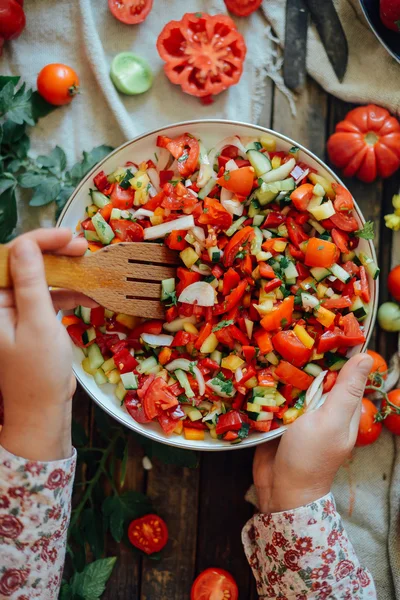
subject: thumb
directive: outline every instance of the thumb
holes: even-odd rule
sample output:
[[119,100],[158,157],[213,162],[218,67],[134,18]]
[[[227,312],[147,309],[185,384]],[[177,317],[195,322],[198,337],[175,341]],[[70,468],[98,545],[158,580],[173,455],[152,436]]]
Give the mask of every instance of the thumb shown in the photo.
[[48,288],[46,281],[42,254],[37,244],[33,240],[22,237],[16,240],[10,250],[10,270],[14,288],[14,293],[18,316],[18,321],[34,319],[35,323],[46,321],[47,323],[49,314],[54,314]]
[[339,419],[343,422],[349,423],[356,411],[360,409],[361,403],[369,373],[372,367],[373,359],[367,354],[358,354],[349,360],[340,372],[336,383],[322,408],[325,412],[329,412],[332,417],[336,413],[335,420]]

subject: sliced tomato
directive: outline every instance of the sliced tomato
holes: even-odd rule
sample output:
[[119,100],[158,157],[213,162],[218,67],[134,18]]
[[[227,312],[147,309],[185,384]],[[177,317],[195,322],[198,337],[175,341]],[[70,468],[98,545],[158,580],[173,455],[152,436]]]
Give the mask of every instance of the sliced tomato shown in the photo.
[[349,238],[347,234],[334,228],[331,231],[332,238],[335,245],[339,248],[340,252],[344,253],[348,253],[349,251],[348,244]]
[[152,421],[146,417],[144,410],[143,405],[137,396],[137,392],[131,391],[125,395],[124,403],[125,407],[132,418],[137,422],[143,424]]
[[354,202],[351,193],[343,186],[335,182],[332,183],[332,187],[336,194],[334,201],[334,207],[337,212],[347,211],[351,211],[354,207]]
[[334,243],[314,237],[308,241],[305,257],[305,264],[311,267],[322,267],[329,268],[335,261],[337,251],[337,247]]
[[344,212],[340,213],[336,213],[330,217],[331,222],[338,228],[344,231],[348,232],[352,232],[356,231],[359,227],[356,218],[349,213]]
[[290,296],[285,298],[277,308],[263,317],[261,321],[261,325],[265,330],[270,331],[276,330],[281,328],[292,323],[294,304],[294,296]]
[[228,171],[222,176],[217,179],[217,184],[226,189],[241,196],[246,197],[249,195],[253,188],[253,184],[255,176],[254,168],[246,166],[232,171]]
[[162,411],[158,417],[158,421],[163,430],[166,435],[171,435],[180,422],[180,420],[172,417],[168,411]]
[[114,354],[114,361],[117,367],[121,374],[132,372],[137,365],[138,365],[138,361],[130,353],[128,349],[125,348]]
[[192,586],[191,591],[191,600],[238,600],[239,596],[239,593],[237,585],[231,574],[223,569],[215,568],[209,568],[204,571],[197,577]]
[[178,170],[181,176],[185,178],[189,177],[196,170],[200,151],[200,146],[198,140],[191,135],[187,134],[184,134],[171,140],[166,147],[178,162]]
[[337,298],[327,299],[322,301],[322,307],[331,310],[338,310],[349,307],[352,305],[352,299],[348,296],[343,296],[339,298]]
[[141,23],[146,19],[152,8],[153,4],[153,0],[108,0],[109,9],[115,18],[124,23],[129,25]]
[[122,210],[127,210],[132,208],[135,194],[134,190],[130,188],[126,189],[122,188],[120,185],[116,184],[113,189],[111,195],[111,200],[113,207]]
[[280,331],[272,337],[272,343],[276,351],[285,359],[296,367],[302,367],[311,359],[312,350],[307,348],[299,339],[292,330],[288,331]]
[[105,322],[105,311],[104,307],[98,306],[99,307],[92,308],[90,312],[90,322],[93,326],[97,328],[103,326]]
[[214,225],[224,230],[228,229],[231,225],[233,221],[233,215],[227,211],[218,200],[213,199],[208,197],[204,199],[203,211],[198,220],[200,224],[205,224]]
[[152,334],[157,335],[161,334],[163,327],[163,320],[154,319],[152,320],[148,320],[141,324],[137,326],[131,331],[129,335],[129,339],[135,340],[139,339],[142,333],[148,333]]
[[224,414],[220,415],[217,423],[216,430],[217,435],[223,434],[229,431],[237,431],[241,429],[243,423],[246,420],[242,414],[239,411],[231,410]]
[[232,266],[232,265],[235,260],[240,248],[244,249],[253,239],[255,234],[253,227],[247,226],[242,229],[236,232],[229,241],[224,250],[223,262],[226,267]]
[[290,195],[292,201],[297,210],[302,211],[306,211],[309,203],[313,196],[314,188],[313,184],[305,183],[294,190]]
[[166,183],[163,188],[164,196],[161,202],[161,206],[166,209],[173,210],[183,210],[185,213],[190,214],[198,203],[197,199],[180,181],[176,186],[170,183]]
[[128,537],[131,544],[149,555],[162,550],[168,541],[168,529],[166,523],[158,516],[154,514],[149,514],[141,518],[135,520],[130,523],[128,530]]
[[171,391],[167,384],[161,377],[156,377],[151,383],[145,393],[143,400],[143,406],[147,418],[152,419],[160,415],[161,411],[170,409],[178,405],[178,401],[175,395]]
[[278,366],[275,370],[275,376],[283,383],[292,385],[298,389],[303,390],[307,390],[310,386],[314,380],[314,378],[298,368],[286,361],[281,361]]
[[274,211],[268,214],[264,222],[261,227],[262,228],[275,228],[286,221],[286,217],[279,212]]
[[185,239],[187,232],[186,230],[173,230],[165,239],[165,243],[170,249],[175,250],[181,251],[185,249],[188,245]]
[[86,230],[91,231],[95,231],[95,228],[91,218],[88,218],[81,222],[81,226],[84,231]]
[[308,240],[309,236],[305,233],[303,229],[292,217],[287,217],[286,224],[290,241],[297,247],[299,247],[301,243]]
[[114,219],[110,221],[110,225],[117,237],[123,242],[127,241],[132,242],[138,242],[143,241],[144,237],[144,229],[139,223],[135,222],[125,219]]

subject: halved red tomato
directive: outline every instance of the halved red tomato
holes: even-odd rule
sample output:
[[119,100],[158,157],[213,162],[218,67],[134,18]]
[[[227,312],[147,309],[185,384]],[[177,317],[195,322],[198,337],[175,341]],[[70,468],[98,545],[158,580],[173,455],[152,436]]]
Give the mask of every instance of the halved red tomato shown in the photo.
[[166,75],[171,82],[180,86],[184,92],[199,97],[205,97],[218,94],[239,81],[243,70],[243,64],[246,53],[246,45],[243,37],[238,31],[234,22],[229,16],[218,14],[212,16],[204,12],[186,13],[180,21],[171,21],[165,25],[157,40],[157,47],[160,57],[165,61],[164,70]]
[[131,544],[149,555],[160,551],[166,544],[168,540],[168,529],[166,523],[158,515],[152,514],[148,514],[141,518],[133,520],[130,524],[128,530],[128,536]]
[[238,600],[239,594],[238,587],[234,579],[230,573],[220,568],[210,568],[205,570],[197,577],[192,586],[191,593],[191,600],[223,600],[227,599],[232,600]]
[[178,162],[178,171],[182,177],[189,177],[196,170],[200,151],[200,146],[198,140],[189,134],[185,134],[171,140],[167,145],[167,148]]
[[142,227],[139,223],[135,222],[125,219],[114,219],[110,221],[110,225],[117,237],[122,241],[138,242],[143,241],[144,237],[144,231]]
[[142,22],[146,19],[152,8],[153,0],[108,0],[109,8],[114,17],[125,24],[137,24]]
[[246,166],[226,173],[217,179],[218,185],[232,192],[241,196],[247,197],[250,193],[252,189],[255,176],[254,168],[250,166]]
[[229,11],[238,16],[248,16],[255,11],[261,6],[262,0],[224,0],[228,10]]
[[147,423],[151,420],[146,417],[144,410],[143,405],[137,396],[136,392],[131,391],[127,393],[125,397],[124,402],[125,407],[132,418],[137,422],[142,424]]
[[298,338],[293,331],[289,330],[290,331],[280,331],[272,337],[272,343],[276,351],[285,359],[296,367],[302,367],[311,359],[312,350],[307,348]]
[[330,217],[330,219],[336,227],[344,231],[348,232],[352,232],[356,231],[359,227],[357,221],[354,216],[353,217],[350,213],[343,212],[339,213],[336,213]]
[[135,194],[134,190],[130,188],[126,190],[119,185],[117,183],[114,187],[110,198],[114,208],[125,210],[132,208]]
[[211,198],[205,198],[203,212],[198,219],[199,223],[204,224],[208,224],[217,226],[225,230],[229,228],[232,224],[233,218],[231,214],[225,209],[219,201]]
[[175,395],[170,390],[166,382],[158,376],[149,386],[143,398],[143,403],[145,414],[150,420],[158,416],[163,411],[178,405],[178,401]]

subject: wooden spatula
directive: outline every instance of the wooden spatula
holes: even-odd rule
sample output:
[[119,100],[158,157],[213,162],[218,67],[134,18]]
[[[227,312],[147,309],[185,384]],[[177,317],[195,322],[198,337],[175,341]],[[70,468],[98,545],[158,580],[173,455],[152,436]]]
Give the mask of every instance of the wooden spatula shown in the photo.
[[[77,258],[45,254],[44,259],[46,279],[49,286],[68,289],[80,292],[88,296],[109,310],[130,315],[152,318],[162,318],[164,313],[160,300],[161,281],[175,276],[175,269],[180,263],[178,254],[159,244],[142,242],[138,243],[122,243],[108,246],[93,254]],[[8,258],[9,250],[7,246],[0,246],[0,288],[12,288],[12,283],[9,271]]]

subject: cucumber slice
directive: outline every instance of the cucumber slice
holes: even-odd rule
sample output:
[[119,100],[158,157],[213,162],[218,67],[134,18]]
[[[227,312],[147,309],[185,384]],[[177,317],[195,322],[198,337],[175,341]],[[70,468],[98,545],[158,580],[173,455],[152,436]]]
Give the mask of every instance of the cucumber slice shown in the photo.
[[150,356],[140,363],[136,368],[139,374],[148,374],[153,368],[158,366],[158,362],[154,356]]
[[92,219],[92,222],[100,239],[101,242],[106,245],[110,244],[113,239],[114,239],[115,235],[112,229],[109,225],[104,219],[100,213],[96,213]]
[[170,278],[168,279],[162,280],[161,285],[161,301],[165,301],[170,299],[171,295],[175,290],[175,280],[174,278]]
[[263,223],[265,219],[265,216],[260,214],[256,214],[253,218],[253,226],[258,227],[260,227]]
[[82,340],[85,345],[89,344],[91,342],[96,339],[96,332],[94,328],[92,326],[91,328],[85,331],[82,335]]
[[153,76],[149,65],[146,60],[139,56],[130,52],[122,52],[113,59],[111,66],[110,77],[117,90],[127,95],[136,95],[141,94],[149,90],[153,82]]
[[81,317],[84,323],[86,324],[90,324],[91,310],[90,308],[85,307],[81,306]]
[[338,279],[342,282],[344,283],[348,283],[351,279],[351,275],[347,273],[344,269],[337,264],[333,264],[330,268],[331,273]]
[[356,256],[356,255],[355,251],[351,251],[348,253],[343,253],[341,254],[342,262],[344,263],[348,261],[354,261],[354,259]]
[[317,377],[323,370],[320,366],[314,363],[309,363],[304,366],[303,370],[308,374],[314,377]]
[[179,369],[177,369],[174,373],[178,380],[178,381],[183,388],[187,397],[190,398],[194,397],[195,395],[191,387],[188,379],[186,374],[183,370]]
[[203,417],[202,413],[198,409],[198,408],[190,406],[182,406],[182,408],[186,415],[192,422],[201,420]]
[[[260,210],[260,204],[256,197],[254,196],[251,200],[248,209],[248,216],[249,218],[253,218],[257,216]],[[263,219],[265,218],[264,216]]]
[[92,344],[92,345],[88,347],[88,355],[90,367],[92,369],[97,369],[103,365],[104,361],[104,359],[99,347],[97,344]]
[[138,384],[136,375],[132,372],[131,373],[127,373],[121,374],[121,379],[125,390],[134,390],[138,389]]
[[272,169],[271,161],[269,159],[265,154],[257,150],[249,149],[246,154],[249,160],[256,173],[257,177],[260,177]]
[[274,413],[270,412],[260,411],[262,412],[259,412],[256,419],[254,420],[259,421],[268,421],[273,419],[273,417]]
[[214,187],[216,183],[216,180],[212,177],[204,186],[198,193],[198,198],[201,200],[208,196],[208,195]]
[[247,217],[243,217],[245,216],[241,217],[232,223],[232,224],[225,232],[226,235],[230,237],[238,230],[245,221]]
[[332,352],[328,352],[327,354],[326,352],[324,359],[330,371],[337,371],[341,369],[347,361],[348,359],[345,358]]
[[367,256],[364,252],[359,252],[358,257],[361,263],[365,268],[369,275],[375,280],[379,276],[380,270],[378,266],[376,264],[371,257]]
[[367,308],[363,302],[360,297],[356,297],[356,299],[355,300],[350,308],[350,310],[359,321],[363,320],[367,316],[368,312]]
[[284,274],[286,282],[287,283],[291,283],[289,284],[294,285],[298,276],[298,272],[294,263],[290,261],[288,265],[284,270]]
[[81,318],[81,306],[77,306],[74,311],[75,316],[76,316],[80,318]]
[[264,206],[274,201],[277,196],[278,196],[279,192],[279,189],[277,192],[273,192],[268,189],[267,188],[267,184],[263,183],[260,188],[258,188],[255,192],[255,196],[258,201],[260,205]]
[[116,208],[113,208],[111,212],[110,219],[110,220],[114,220],[117,219],[117,220],[121,218],[121,210]]
[[222,254],[221,250],[216,246],[215,246],[208,248],[208,254],[210,259],[213,263],[217,263],[220,261]]
[[258,227],[254,227],[254,231],[255,235],[251,243],[251,254],[255,256],[262,250],[262,244],[264,241],[264,239],[261,231]]
[[110,199],[99,191],[92,189],[89,192],[90,195],[93,203],[100,209],[105,207],[106,205],[110,203]]
[[210,354],[210,358],[214,361],[220,365],[222,360],[222,354],[220,351],[216,350]]
[[108,380],[104,372],[101,368],[99,368],[94,375],[94,379],[97,385],[103,385],[108,383]]
[[84,230],[84,236],[87,241],[92,242],[100,242],[100,239],[96,231],[86,230]]
[[[246,408],[247,411],[252,413],[257,414],[261,412],[261,406],[257,404],[248,402],[250,403],[247,403]],[[253,417],[254,420],[257,420],[257,418]]]
[[331,273],[328,269],[321,267],[314,267],[310,269],[310,272],[316,281],[319,282],[328,277]]

